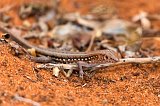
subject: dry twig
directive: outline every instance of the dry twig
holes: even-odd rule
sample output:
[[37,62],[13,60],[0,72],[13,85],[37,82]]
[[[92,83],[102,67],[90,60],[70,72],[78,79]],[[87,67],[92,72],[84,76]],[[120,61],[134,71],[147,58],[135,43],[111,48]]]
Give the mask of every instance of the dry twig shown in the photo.
[[32,104],[34,106],[41,106],[40,103],[33,101],[33,100],[22,97],[17,94],[15,94],[14,96],[14,100],[15,98],[16,100],[28,103]]

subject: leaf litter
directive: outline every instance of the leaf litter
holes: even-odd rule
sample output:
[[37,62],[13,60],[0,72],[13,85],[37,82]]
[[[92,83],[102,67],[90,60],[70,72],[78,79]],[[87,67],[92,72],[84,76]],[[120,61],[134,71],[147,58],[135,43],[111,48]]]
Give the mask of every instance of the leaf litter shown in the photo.
[[[95,14],[100,11],[106,11],[103,6],[99,6],[98,8],[102,8],[104,9],[96,11],[94,10],[89,13],[94,13],[93,17],[91,14],[81,15],[76,13],[68,14],[62,14],[57,12],[53,12],[40,6],[35,8],[33,5],[22,5],[20,12],[20,17],[24,23],[21,27],[20,25],[19,28],[11,23],[12,17],[9,22],[1,19],[2,22],[8,24],[9,27],[14,28],[22,33],[22,38],[24,34],[26,39],[30,42],[39,45],[43,47],[58,49],[63,48],[71,48],[70,51],[89,51],[103,49],[112,49],[118,52],[123,61],[129,61],[133,58],[132,62],[138,64],[139,61],[143,63],[147,60],[152,63],[153,60],[159,61],[159,57],[153,57],[157,55],[152,55],[152,51],[153,53],[155,49],[151,49],[149,53],[147,50],[149,48],[142,48],[144,41],[142,41],[148,38],[145,36],[145,32],[149,33],[151,38],[158,39],[154,36],[159,30],[155,29],[151,27],[152,23],[152,19],[159,20],[158,16],[151,15],[146,12],[141,12],[133,17],[133,21],[127,21],[123,19],[119,18],[114,15],[106,18],[102,16],[96,16]],[[26,21],[25,20],[31,17],[35,18],[35,22],[31,23]],[[59,75],[59,71],[54,71],[55,75],[61,78]],[[27,39],[28,32],[32,36]],[[111,101],[107,101],[107,103],[113,103]],[[61,17],[55,17],[60,14]],[[25,6],[27,10],[23,10]],[[60,46],[55,46],[56,43]],[[68,64],[67,68],[71,66]],[[101,12],[104,14],[107,12]],[[39,12],[41,14],[35,14]],[[50,13],[52,15],[46,15]],[[45,41],[47,43],[41,43]],[[35,52],[32,54],[36,55]],[[145,16],[140,16],[143,15]],[[145,51],[145,56],[144,54]]]

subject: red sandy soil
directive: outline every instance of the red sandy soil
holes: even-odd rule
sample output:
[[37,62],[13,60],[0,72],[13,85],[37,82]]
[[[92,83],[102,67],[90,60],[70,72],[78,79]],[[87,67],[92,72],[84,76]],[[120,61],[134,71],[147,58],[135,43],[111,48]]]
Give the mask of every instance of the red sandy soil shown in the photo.
[[[7,105],[11,105],[15,106],[20,105],[30,105],[30,104],[23,102],[18,101],[13,98],[17,94],[25,98],[27,98],[37,102],[42,105],[65,106],[99,106],[104,105],[108,106],[113,105],[144,105],[153,106],[160,105],[160,69],[159,64],[145,64],[141,65],[133,64],[124,65],[112,67],[99,71],[90,79],[81,80],[75,73],[69,78],[64,77],[61,73],[58,78],[54,77],[51,71],[45,70],[40,70],[36,71],[34,68],[36,64],[30,61],[24,56],[20,58],[16,57],[11,54],[11,49],[6,45],[0,43],[0,105],[6,106]],[[126,19],[130,20],[132,16],[143,10],[150,13],[159,13],[160,7],[159,0],[135,0],[130,1],[126,0],[120,1],[115,1],[109,0],[106,3],[105,0],[98,0],[94,2],[90,0],[63,0],[60,8],[64,9],[68,12],[73,11],[79,11],[82,13],[87,13],[89,9],[96,5],[103,4],[111,6],[115,6],[118,11],[119,16]],[[143,47],[148,48],[154,48],[154,55],[160,55],[160,39],[149,39],[144,41]],[[10,13],[14,18],[13,22],[17,25],[22,23],[21,22],[16,15],[18,14],[12,9]],[[11,4],[14,2],[11,0],[1,0],[0,7]],[[26,0],[16,0],[16,5],[21,5]],[[160,22],[154,22],[153,28],[154,27],[160,28],[159,26]],[[40,2],[46,2],[41,0]]]

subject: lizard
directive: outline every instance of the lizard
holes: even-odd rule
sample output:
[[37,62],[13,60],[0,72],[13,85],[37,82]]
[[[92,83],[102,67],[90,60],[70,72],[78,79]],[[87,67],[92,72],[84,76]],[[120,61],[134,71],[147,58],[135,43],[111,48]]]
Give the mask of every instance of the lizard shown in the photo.
[[87,52],[60,52],[53,49],[49,49],[36,46],[35,46],[31,44],[26,40],[18,35],[16,35],[13,33],[12,33],[10,29],[4,26],[2,25],[4,24],[0,24],[0,30],[4,33],[6,33],[10,34],[12,40],[13,40],[25,48],[34,48],[37,53],[47,56],[49,56],[51,60],[52,60],[57,63],[70,64],[78,64],[79,70],[79,74],[82,78],[84,73],[82,67],[85,66],[90,65],[88,66],[93,66],[106,63],[114,63],[119,61],[119,57],[117,56],[117,52],[114,51],[109,49],[105,50],[99,50]]

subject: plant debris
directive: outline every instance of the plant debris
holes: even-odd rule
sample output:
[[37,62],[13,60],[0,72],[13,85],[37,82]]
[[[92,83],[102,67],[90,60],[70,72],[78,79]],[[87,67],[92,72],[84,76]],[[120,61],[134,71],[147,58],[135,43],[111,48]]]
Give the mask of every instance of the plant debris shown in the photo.
[[[159,26],[159,9],[157,1],[133,1],[132,5],[126,1],[121,2],[97,0],[99,1],[79,0],[75,1],[65,0],[61,1],[57,0],[53,0],[52,3],[46,2],[50,5],[45,5],[44,1],[35,1],[32,3],[23,3],[18,6],[16,4],[4,6],[0,10],[0,29],[2,37],[0,39],[0,44],[1,48],[0,55],[0,72],[1,77],[0,86],[1,84],[0,93],[1,95],[0,104],[5,105],[9,105],[5,103],[16,105],[29,104],[38,106],[41,105],[118,105],[142,105],[150,103],[150,105],[159,105],[159,63],[160,59],[159,54],[160,53],[159,38],[160,33]],[[56,51],[58,54],[62,54],[57,59],[55,55],[47,55],[42,52],[38,52],[35,48],[42,49],[46,52],[47,50],[51,54]],[[101,50],[109,50],[114,52],[108,52],[107,56],[100,53],[101,58],[96,58],[95,52]],[[9,37],[9,35],[13,35],[23,40],[19,42],[13,36]],[[90,60],[95,62],[97,64],[90,64]],[[75,61],[78,63],[71,63],[67,61]],[[108,61],[104,63],[101,63],[104,59]],[[70,10],[79,10],[75,12],[73,11],[68,12]],[[152,8],[151,4],[154,4],[154,8]],[[29,47],[25,45],[25,43],[29,44]],[[64,54],[66,58],[62,58]],[[93,54],[94,55],[87,55],[85,54]],[[88,63],[83,62],[87,60]],[[87,11],[87,13],[82,13]],[[30,60],[35,62],[28,61]]]

